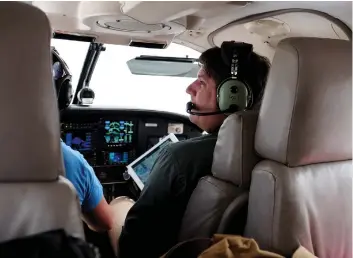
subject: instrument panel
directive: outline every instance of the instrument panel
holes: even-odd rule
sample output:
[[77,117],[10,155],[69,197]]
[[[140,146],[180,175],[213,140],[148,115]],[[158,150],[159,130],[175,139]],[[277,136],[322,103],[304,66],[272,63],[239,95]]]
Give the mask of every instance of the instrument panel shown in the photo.
[[104,165],[108,166],[113,165],[119,166],[122,165],[126,165],[135,158],[134,147],[136,144],[136,122],[132,120],[106,119],[103,118],[96,122],[84,123],[77,122],[75,123],[63,123],[61,129],[61,139],[69,146],[83,154],[91,166]]
[[117,183],[124,182],[124,174],[127,165],[133,161],[159,141],[162,138],[170,133],[174,133],[179,140],[183,140],[201,135],[201,130],[191,123],[187,117],[170,113],[140,110],[131,110],[88,108],[77,107],[73,106],[61,113],[61,139],[68,145],[81,153],[93,168],[98,178],[103,185],[109,185]]

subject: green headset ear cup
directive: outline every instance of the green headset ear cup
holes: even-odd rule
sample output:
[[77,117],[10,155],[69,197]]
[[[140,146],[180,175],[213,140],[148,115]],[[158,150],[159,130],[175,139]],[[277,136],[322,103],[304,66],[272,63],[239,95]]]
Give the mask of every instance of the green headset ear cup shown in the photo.
[[220,111],[224,111],[230,109],[234,112],[244,110],[251,106],[252,102],[252,93],[250,88],[244,83],[236,79],[228,78],[219,85],[217,89],[217,101]]

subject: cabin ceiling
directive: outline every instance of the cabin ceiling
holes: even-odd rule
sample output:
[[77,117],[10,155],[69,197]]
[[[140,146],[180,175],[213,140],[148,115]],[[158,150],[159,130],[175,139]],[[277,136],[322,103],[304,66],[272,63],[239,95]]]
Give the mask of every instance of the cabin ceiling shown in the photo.
[[[333,21],[332,17],[336,18],[352,29],[352,2],[343,2],[337,1],[333,2],[290,2],[212,1],[94,1],[36,1],[30,3],[46,12],[54,31],[75,34],[94,36],[99,43],[129,45],[132,40],[149,42],[164,43],[168,46],[172,42],[179,43],[197,50],[202,51],[212,46],[219,45],[225,40],[245,41],[253,44],[255,51],[271,58],[279,40],[287,37],[302,36],[328,37],[349,40],[343,29]],[[283,10],[293,10],[290,12],[283,12]],[[265,15],[260,15],[267,12],[272,12]],[[327,18],[320,15],[325,13]]]

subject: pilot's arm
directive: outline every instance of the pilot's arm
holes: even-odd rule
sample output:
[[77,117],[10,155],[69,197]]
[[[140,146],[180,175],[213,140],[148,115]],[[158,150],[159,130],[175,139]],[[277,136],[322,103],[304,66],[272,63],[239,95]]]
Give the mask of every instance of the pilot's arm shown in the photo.
[[81,206],[83,218],[90,228],[96,231],[106,231],[111,229],[113,225],[113,215],[110,207],[104,198],[102,186],[96,176],[93,169],[84,158],[83,155],[67,146],[65,143],[61,142],[62,149],[65,168],[66,176],[74,186],[78,194]]
[[103,192],[102,186],[96,176],[94,172],[92,167],[86,162],[85,170],[86,178],[86,189],[85,198],[82,203],[82,211],[83,219],[90,228],[95,231],[107,231],[113,228],[113,214],[111,208],[106,201],[104,197]]
[[173,245],[178,236],[171,236],[170,232],[177,232],[180,225],[181,212],[184,213],[183,203],[180,198],[183,198],[183,193],[185,189],[184,178],[180,175],[178,164],[168,146],[162,150],[153,167],[149,178],[139,198],[129,211],[119,240],[119,258],[134,257],[160,257]]

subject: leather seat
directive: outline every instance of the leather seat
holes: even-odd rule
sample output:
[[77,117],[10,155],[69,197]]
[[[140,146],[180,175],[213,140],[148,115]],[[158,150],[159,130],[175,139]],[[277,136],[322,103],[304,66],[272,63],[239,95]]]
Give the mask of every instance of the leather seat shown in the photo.
[[348,41],[327,39],[307,38],[291,38],[281,42],[275,54],[258,120],[255,141],[255,149],[264,160],[257,164],[253,171],[249,197],[248,215],[245,236],[253,238],[258,242],[261,248],[289,256],[300,244],[318,257],[335,257],[339,258],[352,257],[352,43]]
[[220,128],[214,152],[212,171],[212,176],[207,176],[199,180],[198,184],[189,201],[183,218],[179,237],[179,241],[183,241],[198,237],[210,237],[215,233],[230,233],[239,234],[243,233],[245,222],[251,171],[259,159],[255,153],[254,148],[254,141],[258,112],[252,111],[234,113],[226,119]]
[[83,230],[78,199],[73,185],[63,177],[64,171],[60,141],[59,115],[52,77],[50,44],[51,32],[49,21],[44,13],[38,9],[25,3],[17,2],[0,2],[0,29],[2,37],[0,44],[0,76],[1,80],[0,109],[1,118],[0,137],[0,242],[56,229],[65,229],[67,233],[73,236],[84,238]]

